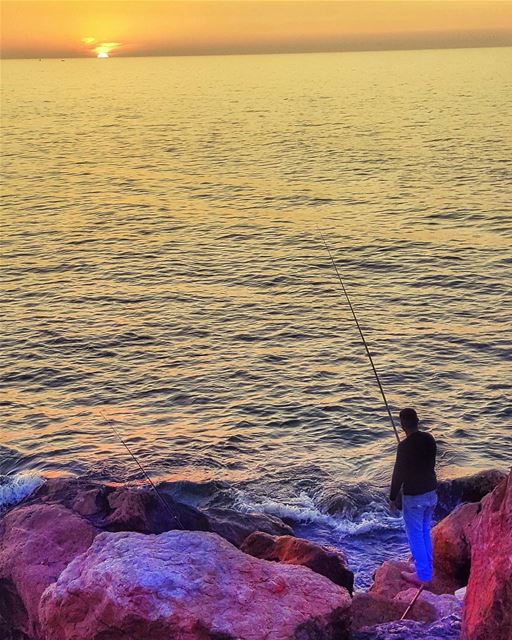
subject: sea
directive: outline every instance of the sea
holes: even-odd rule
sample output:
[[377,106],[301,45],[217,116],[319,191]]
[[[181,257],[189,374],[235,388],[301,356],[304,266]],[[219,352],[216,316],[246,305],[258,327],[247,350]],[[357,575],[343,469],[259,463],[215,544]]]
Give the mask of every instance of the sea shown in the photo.
[[510,466],[512,446],[511,370],[512,194],[512,48],[264,55],[2,61],[3,177],[0,378],[0,502],[4,508],[19,501],[46,477],[67,475],[114,482],[145,481],[112,426],[155,482],[166,481],[178,499],[200,508],[217,507],[274,514],[291,521],[298,535],[346,550],[359,589],[368,585],[375,567],[388,557],[408,557],[401,518],[388,512],[387,496],[397,443],[380,391],[329,253],[345,286],[367,342],[395,421],[402,406],[416,407],[423,427],[438,440],[438,475],[442,479]]

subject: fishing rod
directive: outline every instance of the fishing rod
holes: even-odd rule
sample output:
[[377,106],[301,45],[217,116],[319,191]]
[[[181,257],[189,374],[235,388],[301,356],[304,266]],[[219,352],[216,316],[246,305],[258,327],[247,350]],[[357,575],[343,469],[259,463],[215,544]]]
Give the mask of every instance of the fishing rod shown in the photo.
[[[371,354],[363,333],[351,301],[331,252],[321,229],[317,227],[329,256],[335,270],[358,330],[366,351],[385,404],[390,421],[392,426],[398,443],[400,443],[400,438],[393,419],[382,385]],[[421,585],[399,620],[404,620],[414,606],[424,589],[424,585]]]
[[115,420],[107,417],[102,410],[100,413],[107,424],[109,424],[117,438],[125,448],[131,457],[137,465],[147,480],[165,509],[172,518],[176,520],[181,527],[184,527],[180,520],[179,516],[170,509],[169,505],[156,486],[149,475],[123,439],[115,427]]
[[358,330],[363,343],[382,396],[389,418],[397,440],[397,442],[400,442],[400,438],[382,385],[371,354],[360,325],[354,309],[332,254],[321,229],[317,226],[318,230],[336,273],[347,301]]

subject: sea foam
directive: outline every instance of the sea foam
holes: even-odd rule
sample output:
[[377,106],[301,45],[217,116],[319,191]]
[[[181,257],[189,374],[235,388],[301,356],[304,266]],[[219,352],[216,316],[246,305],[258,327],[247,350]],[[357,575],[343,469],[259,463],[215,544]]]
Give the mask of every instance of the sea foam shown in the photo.
[[363,535],[380,531],[399,531],[403,529],[403,523],[401,518],[391,515],[388,510],[381,505],[376,503],[368,504],[368,509],[352,517],[343,517],[330,515],[321,511],[310,496],[302,493],[296,499],[286,504],[270,500],[257,503],[250,500],[247,496],[239,495],[236,506],[240,511],[251,511],[262,512],[277,516],[283,519],[306,525],[310,524],[327,526],[339,534],[350,536]]
[[44,483],[44,478],[35,472],[22,472],[17,474],[0,476],[0,513],[7,508],[16,505],[32,493]]

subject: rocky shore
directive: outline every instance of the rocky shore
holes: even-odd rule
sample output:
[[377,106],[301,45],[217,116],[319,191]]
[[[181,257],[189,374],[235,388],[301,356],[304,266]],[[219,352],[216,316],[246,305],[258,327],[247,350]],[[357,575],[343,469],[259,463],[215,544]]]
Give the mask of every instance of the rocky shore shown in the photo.
[[427,640],[511,640],[512,634],[512,474],[491,471],[439,485],[440,520],[433,530],[435,576],[430,590],[423,592],[406,620],[399,621],[415,592],[399,575],[409,565],[402,559],[385,561],[376,571],[369,592],[354,592],[354,581],[349,559],[342,551],[295,537],[292,527],[275,516],[237,512],[229,509],[199,510],[175,501],[162,484],[159,496],[147,485],[116,486],[69,478],[49,479],[21,503],[0,515],[0,637],[4,640],[233,640]]

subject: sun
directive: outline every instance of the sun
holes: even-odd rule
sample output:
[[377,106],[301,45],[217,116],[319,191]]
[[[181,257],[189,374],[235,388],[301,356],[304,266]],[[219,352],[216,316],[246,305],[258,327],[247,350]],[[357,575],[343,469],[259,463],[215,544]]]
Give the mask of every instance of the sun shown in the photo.
[[103,42],[99,41],[94,37],[89,36],[82,38],[82,42],[86,47],[91,54],[95,54],[97,58],[103,59],[110,58],[112,52],[116,53],[118,48],[122,46],[122,43],[116,42]]

